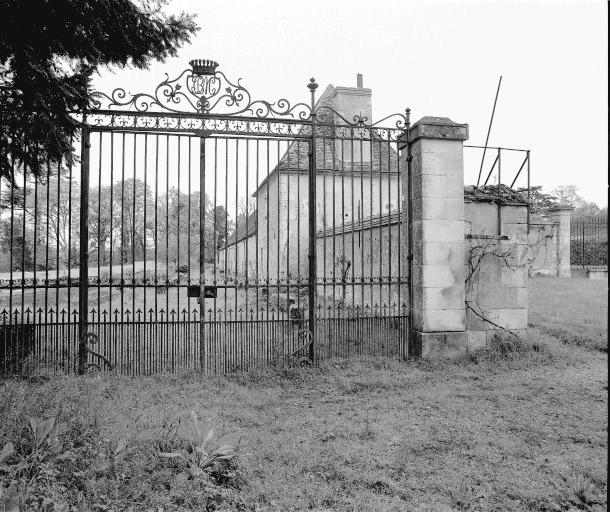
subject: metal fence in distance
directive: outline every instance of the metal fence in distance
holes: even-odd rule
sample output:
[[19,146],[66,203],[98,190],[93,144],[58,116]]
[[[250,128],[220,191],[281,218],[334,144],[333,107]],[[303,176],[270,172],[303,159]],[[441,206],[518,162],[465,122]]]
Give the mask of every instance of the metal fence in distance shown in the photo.
[[607,269],[608,265],[608,228],[607,217],[588,217],[572,219],[571,224],[571,242],[570,246],[571,258],[571,265],[576,268],[593,269]]

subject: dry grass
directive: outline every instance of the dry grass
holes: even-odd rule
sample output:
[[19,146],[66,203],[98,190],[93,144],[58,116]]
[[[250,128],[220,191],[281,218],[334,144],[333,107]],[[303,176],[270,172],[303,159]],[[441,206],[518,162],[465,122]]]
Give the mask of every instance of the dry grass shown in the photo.
[[[240,501],[250,510],[445,510],[566,510],[571,500],[577,500],[573,482],[580,478],[592,483],[591,500],[601,499],[606,490],[606,398],[607,380],[605,356],[585,353],[576,356],[550,340],[549,353],[510,358],[503,363],[408,364],[388,359],[338,361],[322,368],[242,375],[231,378],[203,378],[197,375],[135,379],[119,377],[60,378],[41,383],[9,382],[3,393],[14,397],[13,407],[29,407],[41,416],[60,404],[87,412],[101,428],[103,437],[128,439],[128,446],[140,447],[164,437],[178,417],[190,408],[218,420],[226,431],[242,435],[238,463],[247,484],[240,491]],[[166,494],[171,488],[149,488],[148,493]],[[4,409],[2,438],[7,434]],[[186,509],[199,510],[195,502]]]
[[[0,447],[16,433],[18,420],[31,413],[41,418],[61,404],[114,445],[122,438],[127,439],[127,450],[138,456],[129,468],[129,485],[115,485],[116,503],[125,503],[135,487],[147,491],[133,510],[148,510],[144,504],[170,510],[238,510],[281,511],[299,510],[378,511],[532,511],[605,510],[607,483],[607,354],[564,343],[534,328],[527,342],[492,346],[475,358],[448,363],[404,362],[382,358],[338,360],[316,368],[241,374],[226,378],[192,375],[137,378],[107,376],[71,377],[5,382],[0,395],[6,397],[0,413]],[[146,448],[171,440],[179,417],[191,409],[221,424],[221,431],[241,436],[237,461],[241,485],[217,490],[175,477],[182,469],[159,464]],[[570,331],[560,331],[562,340]]]

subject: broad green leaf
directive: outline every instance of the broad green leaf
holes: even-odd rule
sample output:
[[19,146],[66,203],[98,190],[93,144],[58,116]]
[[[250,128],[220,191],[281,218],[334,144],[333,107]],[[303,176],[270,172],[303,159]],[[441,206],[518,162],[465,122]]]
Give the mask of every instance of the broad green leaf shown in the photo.
[[4,461],[14,453],[14,446],[12,442],[7,442],[0,452],[0,463],[4,462]]

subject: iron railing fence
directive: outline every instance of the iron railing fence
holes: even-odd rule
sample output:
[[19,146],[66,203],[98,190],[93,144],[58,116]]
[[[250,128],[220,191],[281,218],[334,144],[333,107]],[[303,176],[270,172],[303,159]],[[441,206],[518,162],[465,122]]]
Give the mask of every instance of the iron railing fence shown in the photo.
[[570,231],[570,251],[571,265],[576,268],[591,269],[608,269],[608,224],[607,217],[603,216],[593,217],[575,218],[571,220]]
[[310,81],[311,105],[253,101],[239,82],[220,87],[226,76],[206,68],[215,63],[197,61],[176,80],[162,82],[152,94],[127,95],[121,88],[109,95],[99,94],[97,108],[77,115],[82,123],[79,160],[49,163],[46,174],[36,178],[17,168],[12,180],[2,178],[0,190],[0,373],[23,372],[38,364],[56,371],[83,372],[89,367],[129,374],[187,370],[225,372],[271,364],[293,364],[355,354],[380,354],[407,357],[410,326],[410,269],[404,262],[410,246],[403,178],[400,138],[409,124],[408,116],[398,115],[395,126],[370,125],[363,116],[348,120],[321,99],[315,103],[316,82]]
[[[133,375],[143,375],[168,372],[203,371],[209,373],[225,373],[264,368],[270,366],[297,365],[308,358],[303,342],[308,322],[272,315],[267,319],[253,317],[229,321],[199,321],[192,318],[171,320],[110,321],[89,322],[89,351],[86,361],[87,367],[106,372]],[[79,369],[79,322],[49,321],[39,323],[27,322],[0,325],[0,365],[1,375],[25,374],[42,369],[58,372],[76,373]],[[316,362],[332,358],[342,358],[357,355],[377,355],[406,358],[408,318],[406,310],[402,316],[347,315],[330,318],[318,317],[316,328]]]

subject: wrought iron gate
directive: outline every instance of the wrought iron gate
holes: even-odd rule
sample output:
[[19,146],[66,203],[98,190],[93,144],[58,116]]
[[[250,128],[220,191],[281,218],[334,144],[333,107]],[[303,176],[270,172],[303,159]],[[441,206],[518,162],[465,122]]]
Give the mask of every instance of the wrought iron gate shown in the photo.
[[[196,60],[176,78],[163,80],[152,93],[129,94],[119,87],[110,94],[96,93],[94,109],[78,114],[82,122],[80,165],[55,164],[41,180],[23,173],[22,188],[5,181],[2,220],[10,220],[10,235],[3,247],[11,266],[0,284],[2,371],[20,371],[28,361],[81,372],[90,366],[133,374],[186,370],[226,372],[267,364],[298,364],[329,357],[368,354],[408,356],[410,270],[404,263],[409,247],[398,140],[408,126],[408,115],[393,115],[371,125],[362,114],[348,120],[329,100],[328,90],[316,101],[316,82],[309,81],[310,102],[292,105],[284,98],[275,103],[253,99],[240,82],[231,82],[212,60]],[[394,127],[380,126],[392,118]],[[13,198],[22,191],[23,204]]]

